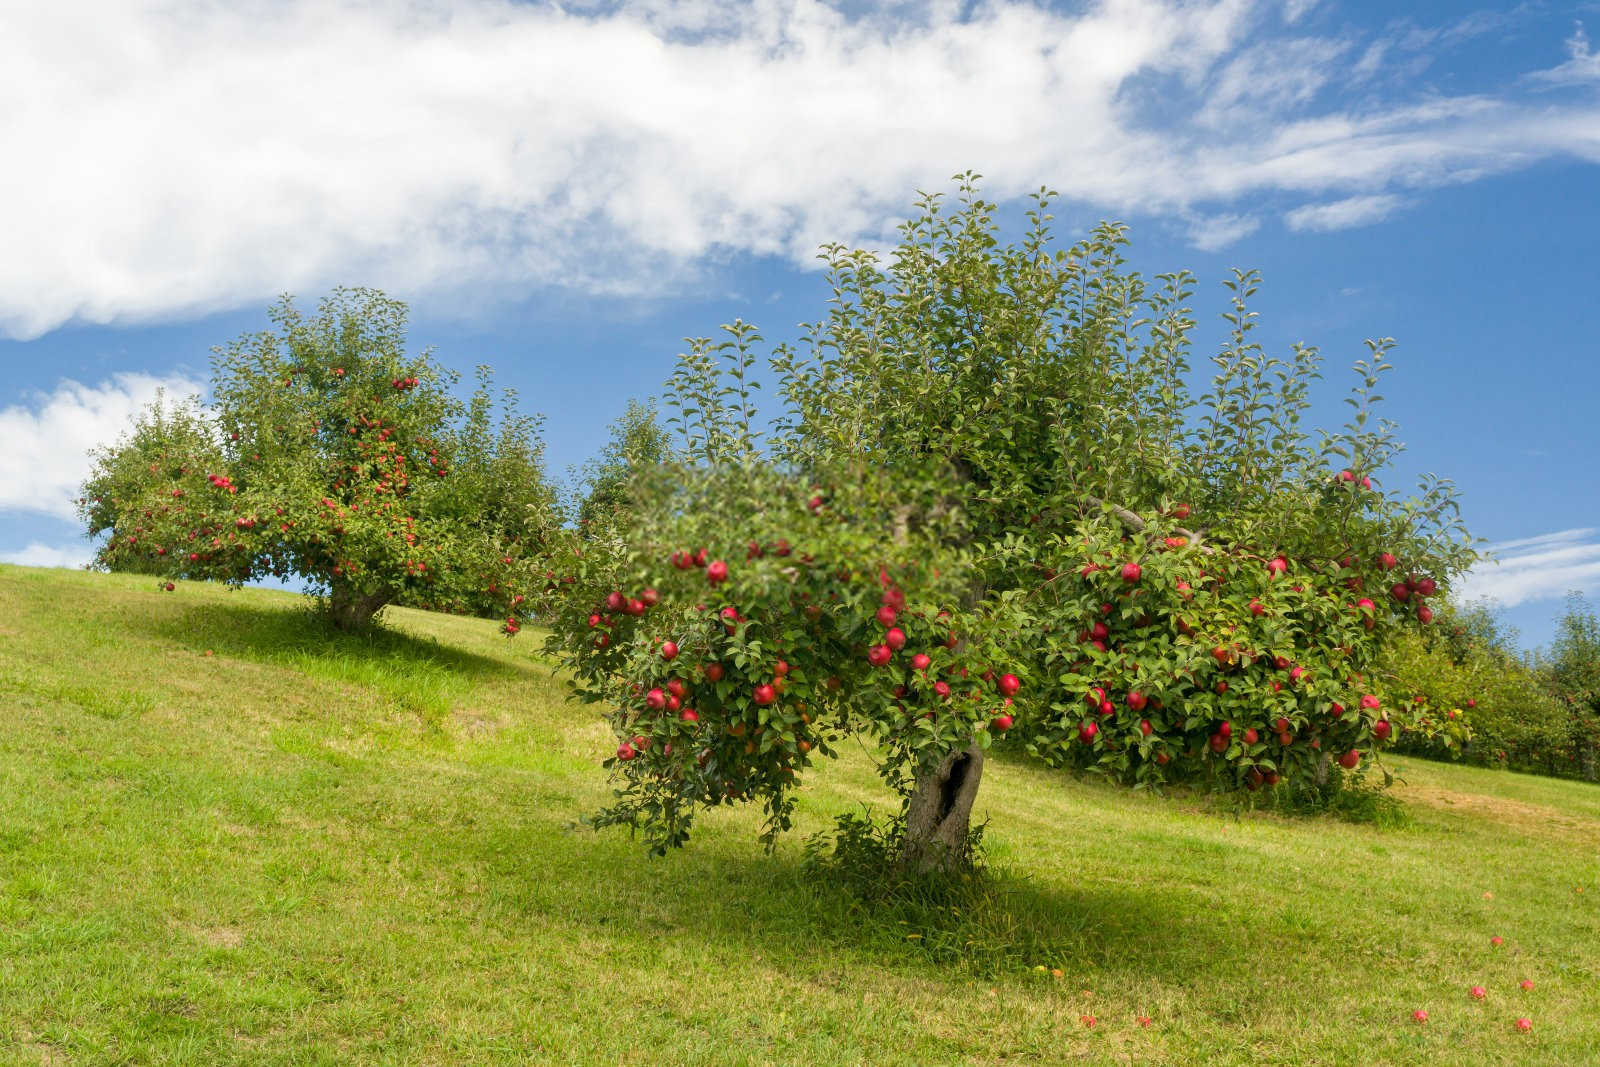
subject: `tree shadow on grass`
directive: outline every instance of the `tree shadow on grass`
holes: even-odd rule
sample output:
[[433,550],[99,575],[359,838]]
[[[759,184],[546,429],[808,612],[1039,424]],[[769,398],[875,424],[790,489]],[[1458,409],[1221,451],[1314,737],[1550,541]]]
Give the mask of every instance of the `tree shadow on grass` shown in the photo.
[[[1208,959],[1230,951],[1228,924],[1204,923],[1185,884],[1060,886],[1007,866],[992,867],[967,888],[926,893],[914,891],[867,898],[809,867],[800,851],[788,846],[770,855],[735,833],[717,834],[661,859],[648,858],[639,842],[616,830],[556,829],[546,817],[525,823],[476,826],[475,833],[428,838],[429,860],[447,869],[473,868],[480,880],[476,906],[488,925],[534,929],[553,922],[581,928],[588,937],[639,946],[676,940],[714,946],[731,957],[789,961],[794,971],[825,977],[864,965],[903,973],[978,978],[1031,974],[1041,966],[1073,973],[1135,967],[1174,982],[1199,975]],[[566,836],[553,850],[551,834]]]
[[124,620],[128,630],[142,633],[176,646],[210,650],[219,655],[305,670],[309,673],[402,691],[420,684],[463,690],[483,682],[524,677],[526,668],[448,645],[434,639],[379,625],[365,631],[352,633],[336,630],[307,604],[272,606],[250,603],[197,603],[170,614],[131,614]]

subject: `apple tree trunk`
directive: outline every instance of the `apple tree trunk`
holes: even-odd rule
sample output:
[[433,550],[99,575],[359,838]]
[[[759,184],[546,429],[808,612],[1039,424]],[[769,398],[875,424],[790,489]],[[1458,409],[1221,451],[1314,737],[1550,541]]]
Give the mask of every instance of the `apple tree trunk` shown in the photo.
[[375,614],[393,598],[389,590],[363,591],[343,583],[335,583],[330,590],[328,604],[328,615],[335,629],[348,632],[363,630],[372,626]]
[[974,739],[966,748],[949,753],[937,764],[917,775],[908,804],[901,862],[905,867],[918,873],[959,870],[971,861],[968,847],[972,807],[980,784],[984,757],[984,751]]

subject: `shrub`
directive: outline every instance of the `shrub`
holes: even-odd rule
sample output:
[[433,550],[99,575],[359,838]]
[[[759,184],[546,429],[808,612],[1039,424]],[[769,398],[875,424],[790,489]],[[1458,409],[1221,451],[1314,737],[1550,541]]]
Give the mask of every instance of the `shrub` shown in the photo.
[[1544,673],[1519,657],[1512,646],[1513,635],[1501,630],[1489,609],[1481,604],[1462,607],[1441,605],[1435,627],[1399,636],[1384,653],[1383,667],[1396,693],[1411,701],[1435,729],[1430,732],[1403,732],[1400,750],[1435,757],[1463,757],[1471,762],[1547,774],[1573,774],[1568,732],[1568,715]]

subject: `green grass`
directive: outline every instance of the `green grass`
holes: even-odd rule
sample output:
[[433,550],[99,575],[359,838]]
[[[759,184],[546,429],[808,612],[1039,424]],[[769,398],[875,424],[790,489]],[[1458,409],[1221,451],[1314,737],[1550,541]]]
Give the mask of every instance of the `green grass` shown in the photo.
[[507,643],[490,623],[396,610],[380,636],[331,640],[309,628],[296,597],[191,584],[165,595],[150,580],[0,566],[0,1056],[15,1063],[1000,1063],[1588,1063],[1600,1044],[1600,789],[1578,783],[1412,761],[1398,762],[1405,817],[1397,827],[1224,811],[1196,800],[1138,796],[1052,774],[1015,757],[991,761],[978,802],[998,876],[971,912],[954,917],[901,906],[863,907],[844,890],[806,878],[802,839],[860,803],[886,801],[864,751],[811,774],[796,832],[770,857],[759,848],[753,809],[708,815],[687,852],[652,861],[624,832],[593,833],[577,824],[609,796],[599,762],[613,743],[593,710],[569,703],[531,634]]

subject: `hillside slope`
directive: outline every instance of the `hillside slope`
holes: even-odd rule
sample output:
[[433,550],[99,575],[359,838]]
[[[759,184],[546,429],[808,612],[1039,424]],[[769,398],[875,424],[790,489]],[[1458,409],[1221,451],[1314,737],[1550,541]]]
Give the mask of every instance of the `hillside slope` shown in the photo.
[[508,643],[490,623],[396,609],[379,638],[330,638],[307,627],[296,596],[189,584],[162,594],[151,579],[0,567],[0,1048],[12,1062],[288,1062],[961,1063],[970,1062],[1355,1063],[1586,1063],[1600,1042],[1600,788],[1408,760],[1398,764],[1408,820],[1397,828],[1213,811],[1197,801],[1130,795],[1003,757],[990,764],[978,805],[1001,876],[980,915],[860,909],[844,891],[805,879],[802,839],[854,805],[885,800],[864,750],[810,776],[797,833],[765,856],[749,809],[706,817],[688,851],[654,862],[623,832],[594,833],[576,824],[609,795],[599,761],[614,743],[592,710],[569,703],[530,633]]

